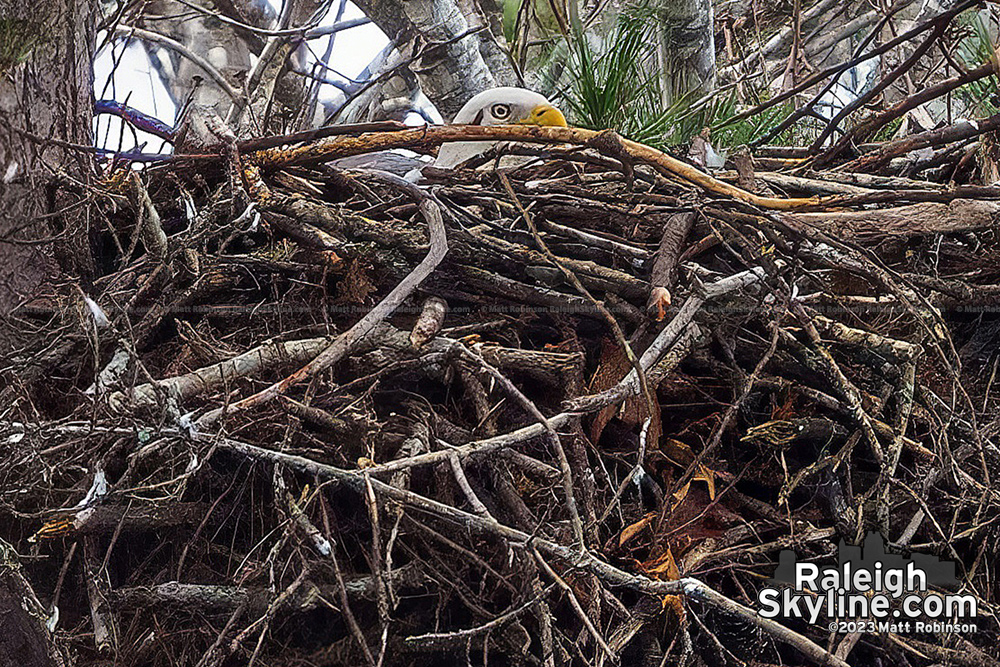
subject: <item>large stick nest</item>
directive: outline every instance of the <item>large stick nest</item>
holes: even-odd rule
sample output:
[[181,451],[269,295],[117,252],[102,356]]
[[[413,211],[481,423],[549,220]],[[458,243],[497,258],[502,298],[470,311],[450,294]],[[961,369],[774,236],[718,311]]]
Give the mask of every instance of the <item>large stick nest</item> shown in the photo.
[[[995,664],[997,465],[994,381],[998,362],[996,193],[987,187],[957,191],[904,179],[830,174],[791,178],[748,171],[698,183],[605,134],[583,149],[525,150],[544,158],[514,170],[435,173],[423,190],[379,173],[340,171],[290,151],[177,161],[139,178],[127,170],[112,173],[100,204],[105,225],[93,236],[103,262],[93,287],[22,306],[17,323],[35,332],[4,366],[1,535],[21,553],[25,576],[50,614],[58,607],[57,642],[77,664],[224,665],[441,664],[442,659],[497,664],[680,664],[685,658],[711,664],[873,663],[877,654],[893,664]],[[820,563],[835,564],[837,542],[857,543],[874,530],[894,547],[955,561],[963,592],[978,596],[978,633],[828,635],[825,625],[786,621],[791,636],[742,616],[785,548]]]

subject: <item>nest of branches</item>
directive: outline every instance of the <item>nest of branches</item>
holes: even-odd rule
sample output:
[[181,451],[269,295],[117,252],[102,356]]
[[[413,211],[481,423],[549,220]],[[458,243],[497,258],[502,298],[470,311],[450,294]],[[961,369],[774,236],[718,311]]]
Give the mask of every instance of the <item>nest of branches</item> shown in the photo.
[[[427,173],[426,188],[378,172],[340,171],[322,162],[367,147],[431,144],[455,127],[303,140],[294,148],[222,151],[226,157],[179,159],[139,177],[124,169],[107,180],[101,275],[88,293],[23,306],[16,315],[37,334],[5,365],[0,533],[22,556],[22,574],[64,660],[79,664],[224,665],[440,664],[445,659],[478,664],[873,664],[876,654],[896,664],[998,664],[993,608],[998,500],[994,377],[1000,333],[995,189],[949,187],[876,175],[755,173],[750,159],[717,180],[664,155],[606,134],[520,129],[501,138],[578,140],[576,148],[518,147],[538,159],[514,169]],[[979,633],[830,635],[824,625],[762,619],[752,609],[783,548],[820,563],[835,563],[838,542],[857,543],[875,530],[893,546],[954,561],[963,591],[978,597]]]

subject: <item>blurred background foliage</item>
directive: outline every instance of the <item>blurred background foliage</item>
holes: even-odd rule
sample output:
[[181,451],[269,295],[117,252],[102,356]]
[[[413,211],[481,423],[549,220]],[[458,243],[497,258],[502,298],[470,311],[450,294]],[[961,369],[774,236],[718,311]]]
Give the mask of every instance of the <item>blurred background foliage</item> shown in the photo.
[[[645,0],[605,10],[600,19],[568,26],[548,0],[506,0],[504,7],[505,34],[529,81],[561,103],[572,123],[589,128],[613,128],[625,136],[660,148],[683,145],[709,127],[712,144],[720,150],[757,142],[801,105],[804,97],[794,97],[744,119],[734,116],[773,97],[831,62],[845,60],[861,46],[869,49],[892,35],[870,35],[879,24],[864,20],[871,9],[866,3],[803,3],[798,48],[801,62],[792,62],[787,38],[782,40],[797,2],[744,3],[747,7],[735,7],[739,3],[715,2],[714,42],[721,55],[720,69],[725,70],[737,62],[758,59],[775,67],[771,73],[759,66],[753,75],[723,79],[711,90],[694,88],[666,106],[663,102],[663,77],[656,55],[657,31],[665,29],[662,6]],[[809,113],[767,143],[806,147],[818,136],[827,119],[869,89],[895,61],[888,57],[863,63],[840,76],[834,89],[816,106],[825,118]],[[974,9],[962,13],[950,28],[953,59],[970,70],[995,57],[997,28],[991,12]],[[1000,96],[995,75],[958,88],[947,102],[948,108],[931,108],[934,119],[989,116],[1000,111]],[[895,119],[876,133],[874,141],[888,140],[899,133],[905,119]],[[867,118],[863,111],[849,118],[842,130]],[[941,76],[953,76],[956,72],[946,60],[939,68]],[[925,85],[940,75],[926,70],[920,73]],[[826,4],[833,11],[808,13],[809,8],[821,8]],[[904,17],[906,2],[897,2]],[[534,20],[534,32],[523,26]],[[829,34],[839,27],[845,34]],[[821,51],[809,51],[814,42]],[[768,54],[768,45],[780,45]],[[895,101],[888,92],[884,101]]]

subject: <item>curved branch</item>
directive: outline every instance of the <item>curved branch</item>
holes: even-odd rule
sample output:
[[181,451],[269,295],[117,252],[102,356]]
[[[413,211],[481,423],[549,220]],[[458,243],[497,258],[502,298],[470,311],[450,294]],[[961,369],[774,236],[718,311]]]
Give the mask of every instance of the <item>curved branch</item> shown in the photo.
[[[395,148],[431,148],[448,142],[476,140],[483,141],[515,141],[535,143],[564,143],[593,147],[607,131],[599,132],[589,129],[513,125],[496,126],[449,125],[445,126],[429,126],[393,132],[375,132],[354,136],[335,137],[306,146],[273,149],[255,153],[250,159],[264,169],[273,169],[305,164],[321,164],[337,158]],[[663,152],[640,143],[622,138],[620,143],[623,153],[636,162],[647,164],[661,172],[681,178],[709,192],[734,198],[765,209],[788,210],[821,205],[835,201],[836,197],[788,198],[762,197],[721,181]]]
[[[447,238],[440,205],[432,196],[401,178],[381,172],[368,172],[374,174],[418,200],[418,207],[428,224],[430,249],[422,261],[381,301],[356,323],[332,342],[310,362],[288,377],[229,407],[229,412],[241,411],[267,402],[283,394],[293,385],[313,377],[329,368],[343,358],[379,324],[395,311],[437,267],[448,252]],[[208,412],[198,420],[198,428],[203,429],[216,423],[225,411],[224,407]]]

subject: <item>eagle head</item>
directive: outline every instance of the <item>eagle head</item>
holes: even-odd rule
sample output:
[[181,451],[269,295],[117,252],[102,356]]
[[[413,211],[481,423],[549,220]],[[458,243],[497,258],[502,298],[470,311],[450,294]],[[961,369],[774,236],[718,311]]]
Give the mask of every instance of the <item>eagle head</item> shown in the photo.
[[[498,87],[481,92],[469,99],[452,121],[455,124],[464,124],[488,126],[515,124],[522,124],[544,126],[567,127],[567,122],[562,112],[548,101],[543,95],[526,89],[513,87]],[[439,168],[449,169],[489,149],[496,142],[484,141],[446,143],[441,147],[435,166]]]
[[566,119],[560,110],[555,107],[543,95],[527,89],[512,87],[500,87],[484,91],[472,97],[462,108],[454,118],[453,124],[471,124],[488,126],[510,124],[527,124],[545,126],[567,127]]

